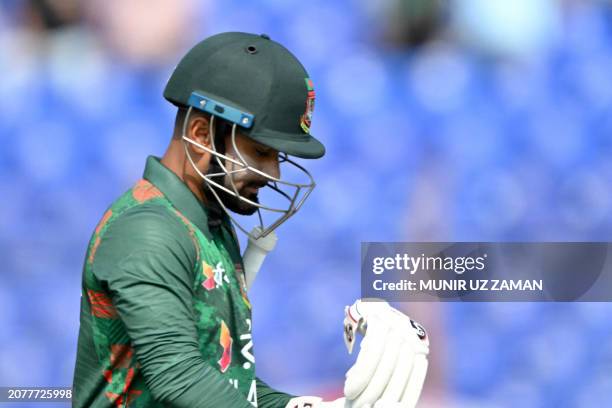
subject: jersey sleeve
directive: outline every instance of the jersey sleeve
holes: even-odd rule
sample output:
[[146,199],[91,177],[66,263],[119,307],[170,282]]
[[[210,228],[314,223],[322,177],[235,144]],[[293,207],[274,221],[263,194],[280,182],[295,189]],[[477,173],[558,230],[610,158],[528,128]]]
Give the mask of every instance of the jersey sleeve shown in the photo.
[[128,333],[145,381],[154,398],[165,406],[179,408],[196,407],[251,407],[242,394],[233,387],[216,369],[205,362],[199,350],[196,326],[196,315],[192,305],[194,274],[196,250],[184,225],[164,207],[152,205],[142,205],[124,213],[108,227],[99,245],[93,266],[94,276],[108,289],[112,301]]
[[259,378],[256,378],[258,408],[285,408],[285,407],[291,398],[295,398],[292,395],[278,391],[272,388],[267,384]]

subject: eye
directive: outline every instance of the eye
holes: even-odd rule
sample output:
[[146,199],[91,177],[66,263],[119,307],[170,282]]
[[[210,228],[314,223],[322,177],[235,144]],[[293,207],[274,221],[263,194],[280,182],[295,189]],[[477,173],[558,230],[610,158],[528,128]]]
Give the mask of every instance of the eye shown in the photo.
[[261,157],[265,157],[269,155],[269,151],[263,149],[257,148],[255,149],[257,156]]
[[269,159],[276,158],[278,157],[278,152],[274,149],[263,146],[255,146],[254,149],[255,155],[258,157]]

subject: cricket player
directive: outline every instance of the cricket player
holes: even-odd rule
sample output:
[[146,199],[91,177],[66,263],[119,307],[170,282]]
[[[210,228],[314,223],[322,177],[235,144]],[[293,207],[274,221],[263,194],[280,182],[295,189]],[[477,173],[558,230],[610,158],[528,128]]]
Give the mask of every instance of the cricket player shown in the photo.
[[[312,159],[324,156],[324,146],[309,133],[315,96],[312,82],[303,66],[288,50],[265,35],[223,33],[201,41],[182,58],[167,83],[163,96],[178,108],[173,136],[163,158],[148,157],[142,178],[108,208],[92,235],[83,269],[79,340],[73,388],[73,407],[276,407],[413,406],[418,398],[427,367],[428,340],[422,328],[384,302],[357,302],[345,311],[345,341],[351,350],[357,333],[365,334],[358,358],[345,380],[345,397],[328,403],[317,397],[296,397],[273,389],[257,377],[251,332],[251,306],[248,297],[243,263],[234,227],[241,229],[255,242],[264,238],[299,209],[315,184],[310,175],[289,156]],[[258,192],[264,187],[277,192],[287,205],[283,208],[260,202]],[[281,179],[281,164],[300,170],[308,181],[297,183]],[[251,215],[259,214],[260,226],[247,232],[231,214]],[[267,226],[261,213],[267,211],[278,216]]]

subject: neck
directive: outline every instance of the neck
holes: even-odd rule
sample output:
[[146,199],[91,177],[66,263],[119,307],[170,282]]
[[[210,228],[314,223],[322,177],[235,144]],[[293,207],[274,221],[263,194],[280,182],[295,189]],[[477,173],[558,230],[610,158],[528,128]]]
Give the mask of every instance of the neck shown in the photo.
[[207,205],[208,201],[201,188],[202,182],[201,177],[193,170],[191,163],[186,156],[186,153],[181,139],[173,137],[168,147],[161,160],[162,164],[169,169],[179,177],[196,197],[201,202]]

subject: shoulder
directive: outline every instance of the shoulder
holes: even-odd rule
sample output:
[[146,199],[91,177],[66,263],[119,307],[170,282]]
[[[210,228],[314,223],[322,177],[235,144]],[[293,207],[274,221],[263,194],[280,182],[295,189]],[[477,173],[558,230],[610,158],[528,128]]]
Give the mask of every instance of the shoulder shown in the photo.
[[180,220],[173,212],[172,208],[153,202],[148,202],[128,209],[117,216],[109,227],[107,232],[104,238],[110,238],[121,233],[127,233],[130,240],[135,241],[143,240],[150,243],[162,237],[169,238],[178,238],[189,233]]
[[128,209],[114,217],[105,229],[101,236],[92,258],[92,264],[94,272],[99,278],[118,269],[128,261],[134,261],[147,263],[156,260],[160,262],[169,262],[179,260],[185,267],[191,269],[197,258],[197,250],[190,236],[189,230],[174,212],[172,208],[152,202],[147,202]]

